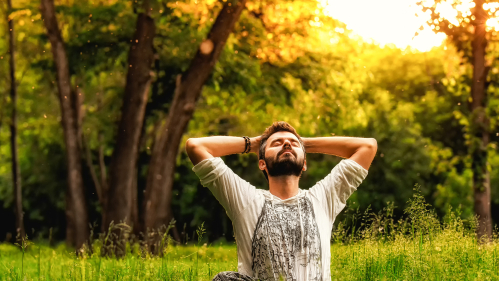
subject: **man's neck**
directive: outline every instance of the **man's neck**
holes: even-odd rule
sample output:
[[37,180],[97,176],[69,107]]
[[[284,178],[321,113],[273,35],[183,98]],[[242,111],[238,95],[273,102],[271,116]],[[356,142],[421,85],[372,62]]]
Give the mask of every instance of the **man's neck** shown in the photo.
[[270,193],[278,197],[283,200],[293,197],[299,193],[299,177],[295,176],[280,176],[276,177],[269,177],[269,189]]

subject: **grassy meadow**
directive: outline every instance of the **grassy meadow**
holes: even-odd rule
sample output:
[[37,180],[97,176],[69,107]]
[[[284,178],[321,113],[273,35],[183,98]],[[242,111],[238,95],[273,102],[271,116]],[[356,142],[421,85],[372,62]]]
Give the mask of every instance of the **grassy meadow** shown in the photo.
[[[397,221],[393,220],[393,206],[389,205],[380,213],[354,213],[336,226],[332,236],[331,257],[330,265],[332,280],[499,280],[499,240],[496,235],[486,242],[476,240],[475,230],[476,220],[462,220],[458,212],[449,210],[449,214],[443,220],[439,220],[426,203],[421,195],[416,194],[405,211],[406,217]],[[223,245],[201,244],[202,235],[189,245],[176,245],[169,240],[170,246],[164,248],[162,257],[148,255],[136,244],[128,244],[125,257],[120,259],[100,257],[101,240],[96,240],[93,244],[93,253],[84,252],[78,257],[62,244],[56,247],[50,247],[41,243],[32,243],[24,241],[24,253],[22,245],[0,244],[0,280],[211,280],[218,271],[237,270],[237,256],[235,244]],[[204,234],[202,226],[197,234]]]

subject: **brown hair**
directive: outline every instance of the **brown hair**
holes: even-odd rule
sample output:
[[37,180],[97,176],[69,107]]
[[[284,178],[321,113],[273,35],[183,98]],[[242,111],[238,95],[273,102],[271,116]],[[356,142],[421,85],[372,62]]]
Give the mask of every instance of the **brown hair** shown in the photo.
[[[305,160],[306,158],[306,153],[305,149],[304,144],[300,136],[296,131],[289,123],[282,121],[277,121],[279,122],[274,122],[271,126],[267,127],[261,137],[259,152],[259,159],[261,159],[265,160],[265,158],[266,144],[269,137],[273,134],[279,132],[289,132],[295,135],[298,139],[303,149]],[[264,169],[263,172],[268,182],[268,177],[267,173]]]

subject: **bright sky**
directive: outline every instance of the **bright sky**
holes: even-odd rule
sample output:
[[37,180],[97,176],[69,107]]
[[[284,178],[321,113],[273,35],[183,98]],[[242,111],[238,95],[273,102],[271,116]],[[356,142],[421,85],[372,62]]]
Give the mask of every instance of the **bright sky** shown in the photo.
[[[373,40],[383,45],[392,43],[398,47],[403,49],[409,45],[421,51],[426,51],[435,46],[439,46],[446,37],[442,33],[436,34],[425,24],[427,18],[422,12],[420,7],[415,4],[418,0],[322,0],[327,6],[328,15],[345,23],[347,27],[364,38]],[[424,30],[419,30],[420,26],[424,24]],[[418,36],[414,37],[416,32],[420,32]],[[420,16],[415,15],[417,12]]]

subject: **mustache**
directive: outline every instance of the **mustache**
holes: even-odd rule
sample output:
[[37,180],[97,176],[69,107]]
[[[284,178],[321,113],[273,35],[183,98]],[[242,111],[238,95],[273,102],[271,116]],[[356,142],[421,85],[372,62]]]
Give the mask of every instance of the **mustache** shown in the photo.
[[278,158],[283,154],[286,152],[290,152],[296,159],[296,156],[294,152],[290,146],[288,150],[288,147],[285,147],[278,153],[277,158]]

